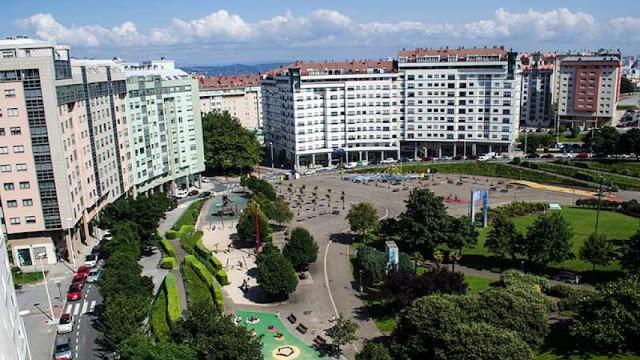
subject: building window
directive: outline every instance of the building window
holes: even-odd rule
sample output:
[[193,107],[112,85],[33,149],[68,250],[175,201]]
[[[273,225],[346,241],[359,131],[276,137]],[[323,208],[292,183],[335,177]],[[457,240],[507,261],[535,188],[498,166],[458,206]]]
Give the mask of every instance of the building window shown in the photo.
[[20,135],[21,133],[21,128],[19,127],[11,127],[10,129],[11,135]]
[[14,98],[16,96],[15,89],[7,89],[3,91],[5,92],[4,93],[5,97],[10,98]]
[[17,201],[15,200],[7,200],[7,207],[10,208],[16,208],[17,206]]
[[10,223],[13,225],[19,225],[20,223],[20,218],[18,217],[14,217],[10,218]]
[[[20,189],[30,189],[30,183],[27,181],[23,181],[25,182],[20,182],[19,187],[20,185]],[[14,185],[12,184],[11,184],[12,186]]]
[[4,146],[0,146],[0,154],[8,154],[8,147]]
[[5,183],[3,184],[4,186],[4,190],[7,191],[14,190],[15,188],[13,183]]
[[28,207],[34,206],[33,205],[33,200],[31,199],[23,199],[22,202],[23,206]]
[[13,148],[14,153],[24,153],[25,151],[24,146],[22,145],[14,145]]
[[11,165],[0,165],[0,172],[6,173],[11,172]]
[[5,130],[4,128],[0,128],[0,136],[5,136]]
[[18,115],[18,109],[16,108],[8,108],[7,111],[7,116],[10,117],[17,117]]
[[25,163],[20,163],[16,164],[16,167],[17,171],[26,171],[27,169],[27,164]]
[[36,219],[35,216],[26,216],[25,218],[25,222],[28,224],[32,224],[36,223]]

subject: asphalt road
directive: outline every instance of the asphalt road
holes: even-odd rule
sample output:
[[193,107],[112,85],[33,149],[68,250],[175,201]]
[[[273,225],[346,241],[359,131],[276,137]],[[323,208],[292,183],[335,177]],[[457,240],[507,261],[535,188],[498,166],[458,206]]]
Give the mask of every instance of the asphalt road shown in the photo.
[[68,336],[70,340],[73,354],[73,359],[91,360],[96,359],[102,359],[103,352],[101,347],[98,343],[99,336],[99,332],[96,327],[97,316],[91,310],[97,308],[102,302],[102,298],[99,293],[98,287],[95,283],[91,284],[87,283],[83,290],[81,299],[71,302],[67,302],[64,308],[64,312],[73,314],[75,323],[72,333],[58,336]]

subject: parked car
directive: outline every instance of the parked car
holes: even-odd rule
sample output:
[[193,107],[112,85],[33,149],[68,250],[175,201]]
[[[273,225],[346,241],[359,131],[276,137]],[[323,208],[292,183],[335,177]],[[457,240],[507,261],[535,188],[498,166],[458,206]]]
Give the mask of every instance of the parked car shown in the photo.
[[70,301],[74,301],[79,300],[82,298],[81,289],[80,287],[73,285],[71,285],[68,290],[67,293],[67,300]]
[[85,274],[75,274],[72,280],[71,285],[76,286],[80,288],[83,288],[85,283],[87,279],[87,275]]
[[355,168],[357,166],[357,162],[349,162],[345,164],[344,167],[348,169]]
[[201,192],[198,197],[201,198],[207,198],[211,196],[212,194],[212,193],[208,191],[203,191],[205,192]]
[[72,360],[72,356],[71,347],[70,341],[68,337],[58,337],[56,339],[54,353],[54,360]]
[[432,161],[434,160],[433,156],[425,156],[420,159],[423,161]]
[[303,173],[305,175],[311,175],[317,173],[317,170],[312,168],[310,168]]
[[462,155],[458,155],[454,157],[453,156],[453,160],[464,160],[464,157]]
[[57,333],[60,334],[64,334],[72,332],[74,323],[73,315],[69,313],[64,313],[60,318],[59,322],[57,326]]
[[86,256],[83,264],[88,267],[91,268],[95,267],[98,261],[99,260],[97,255],[95,254],[91,254]]
[[532,159],[536,158],[540,158],[540,155],[536,153],[530,153],[525,156],[525,158]]
[[96,254],[96,255],[100,253],[100,247],[101,246],[97,245],[93,247],[91,251],[91,254]]
[[77,271],[77,274],[85,274],[85,276],[90,272],[91,268],[85,265],[83,265],[79,267]]
[[209,183],[210,181],[210,179],[205,177],[201,177],[201,182],[205,183]]
[[99,268],[93,268],[89,273],[86,279],[87,282],[92,283],[98,281],[101,271],[101,269]]
[[581,276],[575,273],[568,271],[562,271],[557,273],[557,274],[553,276],[553,280],[560,281],[572,284],[579,284],[581,280]]
[[103,240],[108,241],[112,239],[113,238],[111,233],[109,229],[103,231]]
[[398,161],[392,158],[388,158],[386,159],[381,160],[381,163],[384,164],[396,163]]
[[546,159],[553,159],[554,157],[554,155],[549,153],[545,154],[544,153],[541,157],[541,158]]
[[578,154],[574,157],[577,159],[588,159],[590,156],[590,154],[586,152],[582,152]]
[[179,199],[186,198],[184,197],[188,196],[188,191],[186,190],[179,190],[175,192],[175,197]]

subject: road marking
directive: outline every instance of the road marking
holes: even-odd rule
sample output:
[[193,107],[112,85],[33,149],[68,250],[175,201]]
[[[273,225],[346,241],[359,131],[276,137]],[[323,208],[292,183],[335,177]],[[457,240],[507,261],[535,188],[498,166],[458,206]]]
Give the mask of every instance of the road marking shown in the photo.
[[72,311],[73,304],[67,304],[66,308],[64,312],[67,313],[71,313]]
[[89,310],[90,312],[94,312],[96,304],[96,300],[93,300],[91,303],[90,307],[89,305]]
[[90,292],[90,289],[88,289],[85,295],[88,296]]
[[86,313],[88,308],[88,303],[85,301],[83,304],[82,308],[81,315]]
[[78,303],[74,304],[74,306],[73,315],[76,316],[79,314],[80,306],[80,305],[81,304]]

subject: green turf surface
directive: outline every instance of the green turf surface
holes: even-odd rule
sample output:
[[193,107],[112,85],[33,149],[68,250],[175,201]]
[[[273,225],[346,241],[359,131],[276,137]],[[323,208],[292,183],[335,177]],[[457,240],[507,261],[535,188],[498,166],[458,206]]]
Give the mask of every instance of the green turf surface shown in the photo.
[[[247,311],[237,311],[236,315],[242,317],[242,323],[249,329],[255,329],[257,335],[263,335],[262,340],[262,352],[264,360],[271,360],[275,358],[272,355],[273,350],[282,346],[295,346],[300,350],[300,354],[295,360],[312,360],[321,359],[320,354],[307,344],[290,333],[280,319],[273,314]],[[272,325],[276,327],[276,331],[284,336],[284,339],[278,341],[275,337],[275,332],[267,330]],[[250,317],[260,318],[260,322],[256,324],[248,324],[244,321]],[[309,327],[313,324],[304,324]]]
[[623,174],[628,171],[628,175],[636,177],[640,177],[640,161],[634,161],[636,162],[628,161],[611,161],[613,162],[605,161],[571,161],[570,164],[576,166],[588,166],[588,168],[595,170],[616,173]]
[[[42,273],[41,271],[29,273],[20,273],[12,270],[12,275],[15,286],[19,286],[27,284],[31,284],[39,282],[43,279]],[[49,272],[46,271],[45,274]]]
[[153,305],[151,316],[151,324],[153,333],[157,340],[169,341],[169,328],[167,316],[167,299],[165,291],[164,286],[160,288],[158,296]]
[[491,287],[491,283],[495,282],[495,280],[487,278],[469,275],[464,275],[465,281],[468,285],[468,293],[473,294],[481,292]]
[[[621,244],[632,236],[638,228],[639,224],[639,220],[635,218],[619,213],[607,211],[600,211],[599,233],[607,235],[607,239],[612,241],[617,245]],[[574,233],[573,244],[573,253],[577,256],[580,248],[589,236],[595,229],[596,211],[591,209],[571,208],[564,208],[560,211],[565,219],[572,225]],[[463,255],[490,255],[484,245],[485,240],[491,226],[487,228],[479,228],[479,234],[478,243],[476,247],[471,249],[464,249]],[[558,268],[564,268],[575,271],[591,271],[592,265],[576,258],[551,266]],[[538,214],[526,215],[528,216],[517,217],[513,219],[514,223],[519,231],[525,232],[528,226],[532,224]],[[617,261],[606,267],[598,267],[597,270],[619,270],[620,268]]]
[[[540,170],[551,172],[555,174],[571,177],[575,177],[577,173],[581,173],[589,175],[593,179],[592,182],[598,182],[600,174],[596,171],[587,169],[583,169],[572,166],[568,166],[550,163],[544,163],[542,162],[537,164]],[[609,182],[624,190],[633,190],[635,191],[640,190],[640,179],[617,175],[612,173],[603,173],[604,180],[604,184],[608,184]]]

